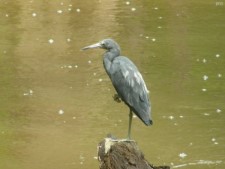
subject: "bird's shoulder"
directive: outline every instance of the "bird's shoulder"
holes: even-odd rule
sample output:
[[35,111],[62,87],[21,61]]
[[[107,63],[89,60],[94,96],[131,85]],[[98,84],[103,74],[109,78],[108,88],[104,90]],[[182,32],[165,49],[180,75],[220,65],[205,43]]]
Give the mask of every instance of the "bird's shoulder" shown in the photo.
[[123,72],[128,71],[138,71],[138,70],[134,63],[128,58],[124,56],[118,56],[120,57],[116,57],[113,61],[113,64],[112,65],[114,66],[114,70],[118,70],[119,72],[119,70]]

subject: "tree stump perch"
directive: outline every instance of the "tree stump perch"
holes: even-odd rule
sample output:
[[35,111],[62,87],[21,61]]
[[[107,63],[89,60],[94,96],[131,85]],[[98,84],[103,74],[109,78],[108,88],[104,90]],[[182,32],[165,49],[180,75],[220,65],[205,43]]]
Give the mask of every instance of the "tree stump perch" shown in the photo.
[[151,164],[145,159],[143,154],[139,149],[136,142],[135,141],[119,140],[114,139],[110,138],[106,138],[98,144],[98,159],[100,163],[100,169],[170,169],[170,167],[168,166],[155,166]]

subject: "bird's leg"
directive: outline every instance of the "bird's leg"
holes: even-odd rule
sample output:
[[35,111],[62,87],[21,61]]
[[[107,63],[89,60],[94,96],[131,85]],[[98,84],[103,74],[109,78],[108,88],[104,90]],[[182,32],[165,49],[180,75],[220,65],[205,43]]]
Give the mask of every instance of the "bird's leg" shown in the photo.
[[119,103],[121,102],[121,99],[119,95],[118,94],[114,94],[113,98],[114,100],[115,101]]
[[131,128],[133,115],[131,108],[130,110],[129,117],[129,122],[128,135],[128,140],[130,140],[131,136],[130,138]]

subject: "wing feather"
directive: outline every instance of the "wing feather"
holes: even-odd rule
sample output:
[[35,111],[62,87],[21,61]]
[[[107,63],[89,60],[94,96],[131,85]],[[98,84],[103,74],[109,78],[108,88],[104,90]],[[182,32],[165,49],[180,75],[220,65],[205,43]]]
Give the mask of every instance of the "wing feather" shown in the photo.
[[111,67],[110,76],[112,82],[118,94],[121,98],[132,110],[146,125],[150,125],[151,123],[150,108],[150,104],[147,87],[146,86],[144,81],[140,73],[135,65],[127,58],[122,56],[118,56],[120,57],[115,58]]

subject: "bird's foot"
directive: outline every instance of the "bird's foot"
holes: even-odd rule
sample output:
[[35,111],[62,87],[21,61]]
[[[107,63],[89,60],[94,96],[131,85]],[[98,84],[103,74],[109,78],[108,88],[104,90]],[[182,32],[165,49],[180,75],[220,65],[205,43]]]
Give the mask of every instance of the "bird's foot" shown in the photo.
[[119,103],[122,101],[119,95],[118,94],[114,94],[113,98],[114,100],[115,101]]

